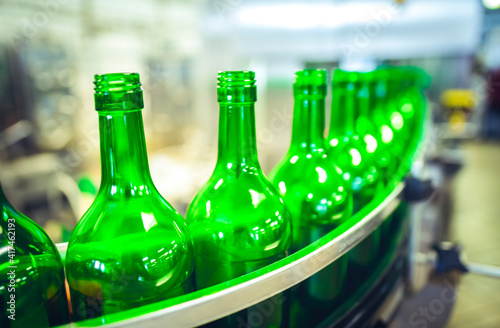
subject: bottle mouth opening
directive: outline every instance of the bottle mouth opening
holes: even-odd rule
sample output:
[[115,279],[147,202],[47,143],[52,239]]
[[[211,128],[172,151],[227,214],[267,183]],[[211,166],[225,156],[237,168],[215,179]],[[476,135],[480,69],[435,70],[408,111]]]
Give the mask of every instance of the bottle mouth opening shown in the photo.
[[218,87],[239,86],[246,85],[250,86],[255,84],[256,80],[255,77],[255,73],[252,71],[220,71],[218,74]]
[[295,82],[293,86],[295,96],[308,97],[317,97],[319,98],[326,97],[327,89],[327,74],[326,70],[320,69],[304,69],[306,70],[297,71],[295,74]]
[[256,84],[255,73],[252,71],[222,71],[218,73],[218,86],[217,88],[218,102],[227,103],[245,103],[254,102],[257,100],[256,91]]
[[137,73],[108,73],[106,74],[96,74],[94,78],[95,92],[131,92],[141,90],[140,75]]
[[346,71],[339,68],[336,69],[332,71],[332,73],[333,78],[332,79],[333,83],[358,83],[364,81],[362,80],[366,80],[370,73],[363,73],[355,71]]
[[296,85],[314,85],[318,86],[327,84],[327,74],[326,70],[322,69],[304,69],[295,73],[296,77],[295,82]]
[[111,110],[139,110],[143,108],[143,95],[141,87],[140,76],[138,73],[109,73],[105,74],[98,74],[94,76],[95,93],[94,95],[96,111]]

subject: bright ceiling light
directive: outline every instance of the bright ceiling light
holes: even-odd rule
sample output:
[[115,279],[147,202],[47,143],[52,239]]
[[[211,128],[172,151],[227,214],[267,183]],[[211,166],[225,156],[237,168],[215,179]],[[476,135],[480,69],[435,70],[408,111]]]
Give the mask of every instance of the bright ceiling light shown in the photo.
[[498,9],[500,8],[500,0],[482,0],[483,4],[486,8],[491,10]]

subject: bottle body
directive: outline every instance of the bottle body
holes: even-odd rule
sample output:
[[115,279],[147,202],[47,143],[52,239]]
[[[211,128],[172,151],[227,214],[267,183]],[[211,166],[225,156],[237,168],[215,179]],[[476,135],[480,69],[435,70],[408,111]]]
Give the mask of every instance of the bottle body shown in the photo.
[[[372,163],[360,164],[369,157],[364,150],[364,146],[359,137],[355,135],[341,137],[340,139],[332,138],[329,143],[336,145],[330,149],[329,155],[342,171],[347,187],[353,198],[353,214],[355,214],[370,202],[383,187],[383,183],[379,179],[379,173],[376,166]],[[348,252],[349,260],[349,271],[353,273],[348,276],[352,277],[366,277],[369,273],[374,263],[378,257],[380,249],[381,230],[379,227],[369,235],[361,242]],[[351,278],[351,283],[355,280]]]
[[69,322],[69,315],[64,278],[63,265],[59,253],[50,239],[41,227],[17,211],[6,201],[0,186],[0,197],[2,213],[0,220],[0,247],[8,249],[0,255],[0,297],[1,305],[0,326],[12,328],[23,327],[49,327],[58,326]]
[[291,235],[287,211],[273,187],[258,176],[244,173],[237,177],[228,172],[224,174],[214,174],[193,201],[188,210],[187,215],[190,230],[193,236],[197,270],[196,281],[197,288],[205,288],[237,277],[256,270],[283,258],[288,254],[289,243],[288,238],[281,237]]
[[190,235],[182,217],[157,191],[149,174],[142,118],[142,97],[138,74],[112,74],[96,76],[96,106],[99,113],[102,177],[101,186],[94,202],[78,223],[70,239],[66,259],[66,271],[72,299],[73,315],[75,321],[101,316],[182,295],[194,289],[192,279],[193,265],[192,244]]
[[[216,167],[210,179],[198,193],[188,208],[186,218],[193,238],[196,267],[196,283],[197,289],[209,287],[240,276],[261,268],[287,256],[291,241],[291,220],[290,215],[278,192],[265,177],[258,163],[255,142],[254,102],[256,101],[254,72],[220,72],[219,77],[219,86],[218,90],[220,106],[219,129],[219,153]],[[212,323],[211,326],[224,327],[236,327],[242,322],[251,322],[252,313],[266,307],[266,303],[273,302],[274,313],[265,316],[262,326],[279,327],[283,324],[283,312],[287,310],[281,300],[282,294],[271,299]]]
[[194,290],[191,276],[192,270],[192,248],[190,238],[182,218],[158,195],[153,192],[145,195],[131,196],[115,199],[97,195],[96,202],[80,221],[74,232],[69,244],[66,260],[67,275],[71,293],[74,320],[78,321],[121,311],[185,294]]
[[[244,173],[237,177],[231,174],[214,174],[191,203],[186,216],[193,237],[196,272],[196,288],[200,289],[216,285],[267,266],[287,256],[291,238],[291,229],[287,210],[279,199],[279,195],[270,184],[264,182],[261,177]],[[249,308],[212,323],[209,327],[236,327],[243,322],[251,322],[253,316],[262,317],[264,309],[275,309],[270,315],[266,315],[262,327],[284,327],[286,304],[283,300],[283,293]]]
[[[293,235],[292,252],[296,252],[316,241],[335,229],[352,215],[352,197],[345,187],[331,159],[323,152],[303,153],[289,152],[281,162],[274,168],[269,177],[279,189],[292,216]],[[297,310],[292,313],[291,322],[298,322],[297,327],[309,324],[317,324],[328,315],[336,305],[340,305],[341,296],[344,291],[347,275],[348,257],[344,255],[314,275],[299,284],[293,293],[292,300]]]
[[268,178],[278,187],[293,218],[293,237],[292,252],[296,252],[317,240],[337,227],[352,215],[352,197],[340,176],[340,169],[336,167],[325,152],[320,151],[316,153],[302,154],[295,152],[287,154],[284,159],[273,169]]

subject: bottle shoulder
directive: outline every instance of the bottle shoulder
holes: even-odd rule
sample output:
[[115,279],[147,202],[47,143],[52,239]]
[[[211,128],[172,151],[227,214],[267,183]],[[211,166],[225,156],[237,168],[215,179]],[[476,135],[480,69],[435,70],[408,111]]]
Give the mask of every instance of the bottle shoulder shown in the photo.
[[330,147],[328,150],[328,155],[334,162],[337,165],[344,171],[348,168],[360,171],[366,170],[370,167],[375,165],[375,154],[367,152],[365,141],[357,135],[351,136],[342,136],[330,139]]
[[2,218],[0,220],[0,224],[2,240],[0,244],[4,246],[12,245],[20,255],[34,255],[50,254],[60,259],[59,254],[53,242],[44,230],[35,222],[9,205],[3,206]]
[[266,177],[262,171],[258,170],[242,170],[238,172],[231,170],[223,171],[217,169],[207,182],[202,187],[195,197],[190,206],[191,209],[209,200],[214,204],[232,204],[239,208],[252,208],[256,209],[258,204],[276,204],[277,207],[283,207],[283,203],[280,194],[274,186]]
[[217,253],[220,249],[222,258],[226,255],[231,258],[250,258],[259,259],[271,257],[286,252],[291,244],[291,216],[282,198],[276,189],[265,177],[262,173],[258,175],[250,174],[241,174],[237,176],[218,173],[213,175],[197,195],[189,207],[186,215],[186,219],[193,238],[195,249],[205,248],[210,249],[209,253]]
[[319,184],[331,186],[332,184],[337,185],[342,185],[342,171],[325,151],[320,152],[304,153],[296,153],[285,157],[272,171],[270,178],[274,185],[278,185],[280,181],[293,182],[294,184],[317,185]]
[[377,162],[376,153],[369,154],[363,144],[357,136],[345,136],[342,137],[331,139],[331,146],[328,153],[337,166],[341,169],[343,173],[342,176],[348,187],[352,190],[356,190],[375,187],[382,183],[380,170]]
[[276,170],[272,181],[278,187],[280,192],[284,197],[285,203],[288,207],[294,220],[294,230],[298,229],[303,226],[314,225],[316,226],[332,224],[336,226],[347,219],[352,213],[352,195],[348,192],[347,184],[342,177],[342,171],[334,163],[330,157],[326,155],[316,156],[300,156],[296,155]]
[[[13,286],[19,291],[20,295],[23,299],[30,298],[39,296],[33,290],[25,287],[28,286],[42,289],[51,286],[48,290],[42,290],[50,298],[62,288],[64,280],[64,274],[62,261],[59,253],[50,238],[40,226],[13,208],[9,205],[2,207],[2,214],[0,218],[0,247],[7,249],[0,254],[0,263],[4,264],[0,269],[0,273],[3,277],[0,281],[7,281],[9,275],[14,267],[15,274],[18,279]],[[0,289],[0,298],[2,293]]]
[[154,193],[144,195],[138,195],[127,197],[110,197],[105,194],[98,194],[91,206],[79,221],[70,239],[68,253],[75,243],[104,242],[111,241],[124,237],[123,241],[130,236],[130,242],[141,243],[140,238],[149,238],[153,235],[160,234],[162,239],[176,240],[178,242],[188,243],[190,238],[184,219],[161,195]]

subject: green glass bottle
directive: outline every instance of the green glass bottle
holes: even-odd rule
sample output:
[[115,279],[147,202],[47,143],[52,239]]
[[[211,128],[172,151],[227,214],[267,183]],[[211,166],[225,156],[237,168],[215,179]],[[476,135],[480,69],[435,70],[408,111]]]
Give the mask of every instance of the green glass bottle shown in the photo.
[[355,72],[350,72],[337,69],[334,72],[332,91],[332,98],[331,121],[328,137],[329,145],[329,155],[337,166],[342,170],[344,179],[347,183],[348,188],[353,194],[353,212],[356,213],[364,206],[373,199],[377,190],[380,188],[379,173],[375,160],[375,156],[366,151],[367,147],[363,139],[360,138],[355,128],[355,121],[356,109],[359,105],[358,93],[361,86],[359,75]]
[[187,293],[194,289],[192,278],[194,257],[192,251],[192,242],[183,218],[159,193],[153,183],[149,172],[142,118],[143,99],[139,73],[116,73],[95,76],[95,103],[99,119],[102,178],[101,185],[95,200],[79,222],[71,236],[66,257],[66,271],[70,289],[74,321],[108,314],[136,307]]
[[[389,81],[397,81],[400,74],[393,67],[387,66],[382,66],[373,72],[375,101],[372,117],[373,121],[379,128],[381,139],[383,143],[390,152],[392,159],[392,165],[384,171],[386,184],[401,181],[400,173],[402,168],[407,166],[407,161],[405,155],[405,150],[409,146],[401,140],[402,128],[407,129],[408,124],[404,125],[404,117],[400,115],[399,106],[399,100],[395,97],[399,96],[395,87],[401,89],[403,83],[396,84]],[[402,215],[406,212],[406,205],[402,202],[391,216],[384,221],[381,227],[381,248],[384,253],[388,252],[391,241],[397,234]],[[391,117],[390,113],[394,113]]]
[[[287,256],[292,240],[292,230],[290,214],[278,192],[263,174],[257,158],[254,109],[256,97],[255,74],[250,71],[228,71],[219,73],[217,93],[220,106],[218,154],[216,167],[211,177],[198,193],[188,208],[186,217],[193,237],[196,262],[196,289],[201,289],[227,281],[263,267]],[[282,327],[285,309],[279,295],[274,298],[266,301],[274,304],[259,304],[215,322],[212,326],[225,327],[236,327],[244,322],[251,326],[253,313],[270,306],[276,310],[269,315],[263,315],[262,327]]]
[[[406,125],[410,138],[406,146],[399,162],[395,176],[395,182],[401,181],[407,176],[411,169],[414,158],[421,143],[423,137],[427,103],[423,90],[430,84],[430,78],[420,69],[413,67],[399,67],[402,82],[401,85],[401,93],[398,99],[397,105]],[[401,229],[408,214],[409,206],[408,202],[402,201],[393,213],[388,221],[391,222],[391,232],[390,236],[395,236]]]
[[388,70],[377,69],[371,73],[369,77],[372,90],[373,100],[370,117],[372,122],[377,129],[380,142],[380,147],[388,150],[390,154],[386,155],[391,159],[383,166],[382,174],[384,174],[383,179],[386,183],[395,177],[401,154],[403,150],[402,145],[395,143],[394,132],[391,121],[387,115],[387,98],[389,95],[387,80]]
[[410,170],[413,160],[417,150],[422,140],[423,134],[423,129],[426,112],[426,99],[423,91],[425,83],[426,77],[425,73],[419,69],[414,67],[398,67],[401,78],[401,87],[400,93],[397,99],[397,106],[406,124],[406,128],[409,135],[409,140],[403,156],[404,162],[400,163],[398,170],[398,176],[403,179]]
[[[357,213],[361,208],[368,204],[383,187],[374,157],[366,151],[366,146],[355,130],[355,109],[359,102],[358,95],[360,87],[359,77],[351,72],[336,69],[333,76],[331,122],[328,137],[330,147],[328,155],[337,166],[341,169],[348,188],[353,196],[353,213]],[[380,229],[377,229],[349,252],[349,269],[355,276],[366,277],[377,258],[380,246]]]
[[387,129],[391,127],[385,126],[382,114],[376,110],[377,97],[376,96],[376,81],[374,76],[374,72],[351,72],[351,74],[356,75],[359,81],[359,87],[357,96],[358,100],[354,105],[355,125],[355,131],[365,143],[367,153],[372,155],[379,170],[380,180],[385,184],[387,184],[396,170],[397,164],[390,149],[389,144],[391,140],[387,138]]
[[[348,190],[342,176],[342,172],[326,154],[327,142],[324,135],[325,125],[325,99],[327,91],[326,70],[307,69],[296,73],[296,79],[294,85],[294,96],[295,102],[291,145],[286,155],[271,172],[269,178],[280,191],[292,215],[293,223],[293,238],[292,251],[297,251],[319,239],[336,228],[352,215],[352,195]],[[298,290],[301,307],[309,317],[318,317],[321,315],[312,315],[332,305],[340,294],[344,286],[347,267],[347,256],[343,256],[301,284]]]
[[391,148],[394,157],[398,163],[405,162],[406,160],[405,156],[411,137],[410,127],[407,119],[402,114],[400,108],[401,97],[403,96],[403,88],[404,86],[402,72],[395,67],[389,67],[385,66],[378,69],[378,73],[379,83],[385,87],[385,94],[382,103],[382,110],[384,110],[386,118],[390,125],[393,135],[391,143]]
[[411,67],[397,67],[398,75],[399,73],[400,79],[399,90],[397,100],[397,106],[403,118],[407,122],[407,129],[411,132],[413,132],[415,128],[415,121],[417,113],[416,114],[417,109],[416,102],[420,101],[419,97],[415,97],[413,87],[416,77]]
[[0,185],[0,204],[1,208],[0,233],[0,327],[4,328],[45,327],[51,327],[69,323],[68,303],[66,294],[63,265],[58,251],[48,236],[41,227],[12,207],[5,197]]

